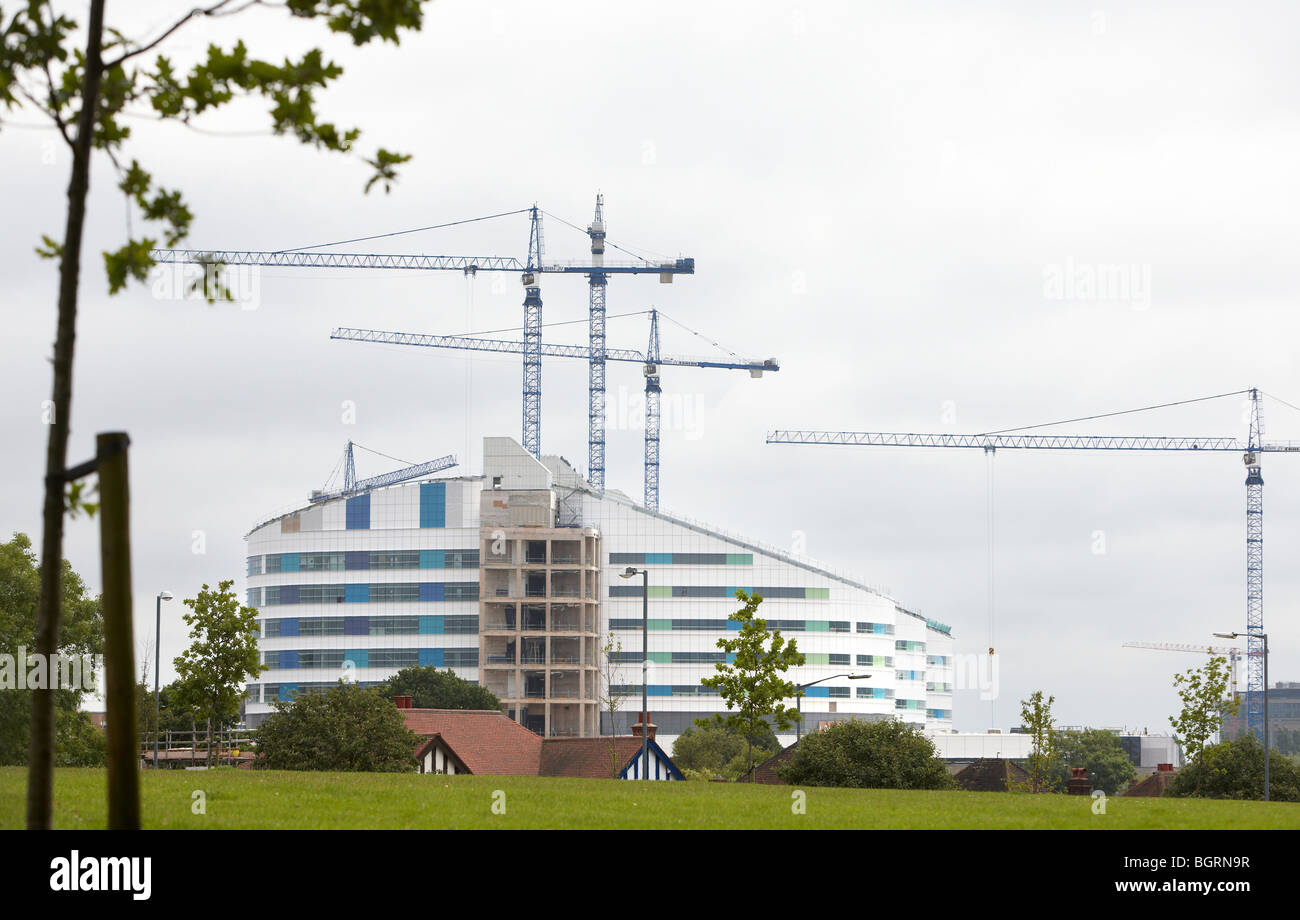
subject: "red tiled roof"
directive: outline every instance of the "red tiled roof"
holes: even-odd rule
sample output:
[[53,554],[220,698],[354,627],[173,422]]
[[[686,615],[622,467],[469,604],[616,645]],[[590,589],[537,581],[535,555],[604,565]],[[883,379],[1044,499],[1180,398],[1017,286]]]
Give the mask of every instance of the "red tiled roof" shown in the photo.
[[401,709],[401,713],[408,728],[425,739],[437,735],[472,774],[537,776],[541,759],[542,739],[497,710],[467,710]]
[[618,778],[623,769],[641,752],[641,738],[631,736],[609,737],[609,736],[589,738],[547,738],[542,741],[540,775],[583,778]]

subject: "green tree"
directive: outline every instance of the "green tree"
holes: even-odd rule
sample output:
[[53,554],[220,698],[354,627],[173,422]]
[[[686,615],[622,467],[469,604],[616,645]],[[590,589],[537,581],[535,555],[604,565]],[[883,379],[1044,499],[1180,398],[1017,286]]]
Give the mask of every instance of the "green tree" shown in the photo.
[[1052,696],[1045,698],[1042,690],[1034,692],[1028,700],[1022,700],[1022,726],[1032,740],[1031,751],[1026,763],[1028,775],[1027,791],[1038,793],[1052,791],[1061,766],[1061,754],[1057,742],[1057,735],[1052,723],[1051,705],[1055,702]]
[[[102,152],[117,172],[118,185],[140,225],[159,228],[150,235],[132,236],[133,217],[128,213],[125,242],[116,250],[103,252],[109,294],[120,292],[132,278],[143,282],[154,262],[149,253],[156,245],[174,246],[188,235],[193,216],[179,189],[162,187],[129,151],[132,130],[122,119],[130,109],[148,108],[159,121],[190,127],[204,115],[242,98],[257,98],[266,104],[272,131],[318,149],[352,155],[360,134],[356,128],[341,128],[318,117],[315,94],[341,77],[343,69],[314,48],[282,63],[254,58],[241,40],[227,47],[209,43],[205,53],[183,66],[158,51],[175,35],[201,22],[237,14],[256,6],[282,8],[294,21],[322,20],[330,32],[346,34],[358,46],[377,40],[399,43],[401,32],[421,28],[425,0],[290,0],[273,4],[257,0],[211,0],[210,6],[190,8],[151,39],[134,39],[105,22],[106,0],[90,0],[85,27],[55,9],[52,0],[27,0],[0,12],[0,113],[31,110],[45,117],[70,151],[71,163],[61,240],[45,235],[36,253],[57,262],[59,272],[52,395],[45,463],[40,589],[35,652],[49,657],[61,647],[64,513],[80,503],[78,486],[65,493],[79,279],[93,155]],[[57,702],[53,691],[37,691],[32,708],[27,826],[47,829],[51,823]],[[365,190],[381,183],[387,192],[399,166],[410,157],[381,148],[364,161],[371,171]],[[214,262],[207,265],[209,278],[222,267]],[[211,300],[218,296],[205,284],[203,293]]]
[[799,719],[797,708],[785,706],[783,702],[796,694],[795,684],[781,676],[788,668],[805,664],[804,655],[798,651],[795,640],[786,641],[779,631],[768,632],[766,621],[756,615],[763,598],[758,594],[751,595],[738,588],[735,594],[744,606],[727,618],[741,625],[737,634],[717,640],[717,647],[734,660],[715,663],[716,675],[701,680],[701,684],[718,690],[728,709],[723,721],[746,739],[746,773],[753,768],[753,740],[770,717],[778,730],[787,730]]
[[[28,655],[35,650],[40,574],[30,539],[25,534],[15,533],[9,542],[0,544],[0,653],[14,656],[15,668],[21,666],[16,657],[21,647]],[[85,698],[85,688],[60,688],[53,692],[55,702],[56,764],[60,766],[84,766],[103,765],[103,737],[80,707]],[[94,657],[103,653],[102,613],[99,597],[88,597],[83,580],[64,559],[60,584],[64,595],[62,605],[67,614],[58,652],[65,655]],[[0,690],[0,765],[26,765],[29,761],[30,728],[34,691]]]
[[894,718],[875,721],[846,720],[803,736],[790,761],[777,771],[783,782],[800,785],[903,789],[955,789],[955,781],[943,761],[936,756],[933,744],[918,728]]
[[767,722],[760,722],[761,728],[752,738],[748,739],[729,725],[721,714],[715,714],[711,720],[697,720],[697,727],[687,728],[674,742],[672,759],[688,779],[711,779],[718,778],[733,780],[745,775],[749,754],[747,741],[752,743],[753,753],[760,762],[780,752],[781,745]]
[[1059,769],[1053,786],[1063,790],[1070,775],[1069,770],[1073,767],[1084,767],[1093,789],[1101,789],[1109,795],[1115,795],[1125,790],[1136,776],[1136,769],[1123,748],[1118,736],[1103,729],[1085,729],[1081,731],[1061,731],[1056,734],[1057,745],[1060,752]]
[[322,693],[298,694],[292,700],[275,702],[276,711],[263,720],[256,733],[258,755],[255,765],[261,769],[346,772],[410,772],[416,769],[414,755],[421,738],[407,728],[399,710],[375,689],[342,682]]
[[413,708],[484,710],[500,710],[502,705],[498,697],[485,688],[459,677],[450,668],[442,671],[433,666],[403,668],[378,687],[381,696],[391,700],[395,696],[411,696]]
[[177,706],[191,710],[197,719],[206,723],[211,756],[211,730],[227,727],[238,718],[240,701],[245,697],[245,679],[259,675],[264,668],[259,661],[257,611],[241,604],[232,589],[233,580],[223,580],[214,592],[206,583],[196,597],[182,602],[191,610],[182,617],[190,629],[191,645],[174,662],[178,676],[175,686],[175,702]]
[[1179,715],[1170,719],[1175,736],[1189,762],[1195,760],[1211,738],[1220,730],[1229,715],[1235,714],[1240,704],[1239,700],[1231,699],[1229,693],[1230,671],[1225,657],[1211,657],[1205,665],[1174,676],[1174,684],[1183,705]]
[[[1166,796],[1250,800],[1263,800],[1264,748],[1254,736],[1248,735],[1240,739],[1202,747],[1196,759],[1177,773],[1166,791]],[[1300,765],[1287,757],[1271,757],[1269,765],[1270,800],[1286,802],[1300,802]]]

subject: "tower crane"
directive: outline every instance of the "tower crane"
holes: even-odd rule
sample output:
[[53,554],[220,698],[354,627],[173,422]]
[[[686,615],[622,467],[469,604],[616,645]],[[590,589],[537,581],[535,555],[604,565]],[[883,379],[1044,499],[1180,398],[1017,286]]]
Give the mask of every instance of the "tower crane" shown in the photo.
[[1124,642],[1123,647],[1219,655],[1226,657],[1230,665],[1231,694],[1234,700],[1237,696],[1238,682],[1238,662],[1241,649],[1234,647],[1224,647],[1204,645],[1146,642]]
[[[770,371],[778,371],[780,367],[777,359],[730,361],[664,356],[660,352],[658,312],[652,308],[648,346],[644,353],[629,349],[603,347],[601,360],[641,364],[646,381],[644,503],[647,508],[657,511],[659,498],[659,472],[661,395],[660,366],[745,370],[755,379]],[[331,335],[331,339],[385,344],[506,353],[520,353],[527,343],[519,341],[463,336],[447,336],[348,328],[337,328]],[[591,360],[592,348],[575,345],[545,344],[540,347],[542,356]]]
[[318,490],[311,492],[310,503],[317,503],[351,495],[441,471],[456,466],[458,462],[453,454],[361,480],[356,480],[354,457],[354,442],[349,440],[346,445],[342,459],[343,471],[343,486],[341,490],[332,491]]
[[874,432],[777,430],[767,434],[767,444],[820,444],[983,449],[986,453],[1002,449],[1221,452],[1241,454],[1246,468],[1246,553],[1247,715],[1248,730],[1262,738],[1265,684],[1263,622],[1263,505],[1261,463],[1262,454],[1276,452],[1300,452],[1300,442],[1264,442],[1260,392],[1256,388],[1185,402],[1249,394],[1249,422],[1246,442],[1230,437],[1183,437],[1047,435],[1012,434],[1042,425],[981,434],[929,434]]
[[[573,262],[546,260],[542,221],[543,211],[535,204],[530,208],[422,228],[428,230],[524,213],[529,214],[529,241],[526,261],[500,256],[439,256],[321,251],[339,245],[362,242],[379,237],[367,237],[310,247],[271,251],[168,249],[152,249],[150,255],[157,264],[194,264],[212,267],[243,265],[286,267],[421,270],[458,270],[470,276],[480,271],[519,272],[525,292],[522,361],[522,446],[535,456],[540,456],[541,352],[542,303],[539,276],[546,273],[587,275],[590,283],[590,323],[593,339],[591,363],[591,438],[599,436],[599,446],[593,441],[589,451],[593,457],[599,453],[601,476],[603,481],[604,410],[604,361],[603,354],[604,328],[604,290],[609,274],[658,274],[662,283],[670,283],[677,274],[694,274],[693,257],[657,262],[643,258],[618,263],[604,261],[603,197],[598,195],[595,221],[588,230],[592,248],[591,261]],[[379,235],[385,237],[417,232],[413,230]],[[599,328],[599,350],[594,345]]]

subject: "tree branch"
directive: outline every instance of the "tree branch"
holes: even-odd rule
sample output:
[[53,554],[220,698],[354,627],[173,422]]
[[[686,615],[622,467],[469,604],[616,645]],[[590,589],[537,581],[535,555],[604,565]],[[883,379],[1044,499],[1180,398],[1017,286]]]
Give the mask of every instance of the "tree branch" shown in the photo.
[[222,8],[227,6],[235,0],[220,0],[215,5],[206,8],[196,7],[175,22],[153,41],[133,51],[127,52],[104,65],[105,70],[110,70],[128,60],[145,53],[156,47],[187,23],[197,18],[235,14],[254,5],[260,5],[263,0],[248,0],[240,7],[222,12]]

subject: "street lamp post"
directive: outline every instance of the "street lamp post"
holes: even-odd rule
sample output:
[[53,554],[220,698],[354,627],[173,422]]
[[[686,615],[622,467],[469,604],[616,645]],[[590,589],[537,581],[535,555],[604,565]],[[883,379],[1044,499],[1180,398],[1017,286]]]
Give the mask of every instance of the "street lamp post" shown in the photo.
[[1259,637],[1263,642],[1264,722],[1264,801],[1270,801],[1270,747],[1268,658],[1269,654],[1268,637],[1264,632],[1243,634],[1235,633],[1214,633],[1216,637],[1224,638]]
[[803,691],[807,688],[826,681],[838,678],[846,678],[852,680],[870,679],[870,674],[856,675],[847,673],[834,675],[811,682],[800,684],[795,687],[799,718],[796,724],[797,731],[796,744],[801,738],[802,716],[802,705]]
[[159,751],[160,705],[160,637],[161,605],[162,601],[173,599],[173,595],[165,589],[156,596],[156,632],[154,653],[155,661],[155,714],[153,764],[154,770],[158,768]]
[[629,567],[619,577],[630,578],[640,573],[643,581],[643,622],[642,626],[643,640],[642,685],[642,712],[641,716],[642,732],[641,760],[642,766],[642,779],[649,780],[648,717],[648,570]]

